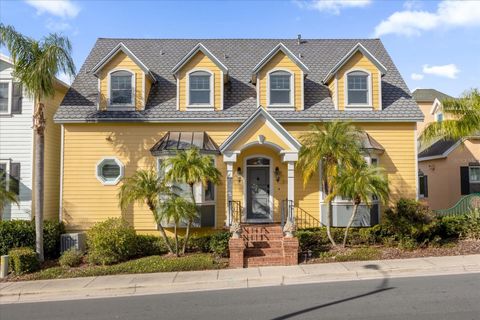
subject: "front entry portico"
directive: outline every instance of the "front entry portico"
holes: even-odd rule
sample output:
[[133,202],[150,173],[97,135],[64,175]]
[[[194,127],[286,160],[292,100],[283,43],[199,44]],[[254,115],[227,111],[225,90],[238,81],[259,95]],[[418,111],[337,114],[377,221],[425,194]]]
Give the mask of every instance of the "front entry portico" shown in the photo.
[[294,165],[298,158],[298,152],[301,144],[287,132],[285,128],[272,117],[263,107],[259,107],[220,147],[227,170],[227,213],[226,226],[230,225],[234,222],[245,223],[280,223],[283,219],[283,206],[285,202],[294,203]]

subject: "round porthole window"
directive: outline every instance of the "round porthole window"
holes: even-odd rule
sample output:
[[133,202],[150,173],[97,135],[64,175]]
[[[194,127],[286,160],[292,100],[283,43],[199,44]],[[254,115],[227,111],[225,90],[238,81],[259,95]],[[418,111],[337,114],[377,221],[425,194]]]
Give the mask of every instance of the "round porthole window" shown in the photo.
[[105,185],[115,185],[123,178],[124,172],[124,168],[123,163],[119,160],[115,158],[103,158],[97,165],[96,169],[96,173],[97,179]]

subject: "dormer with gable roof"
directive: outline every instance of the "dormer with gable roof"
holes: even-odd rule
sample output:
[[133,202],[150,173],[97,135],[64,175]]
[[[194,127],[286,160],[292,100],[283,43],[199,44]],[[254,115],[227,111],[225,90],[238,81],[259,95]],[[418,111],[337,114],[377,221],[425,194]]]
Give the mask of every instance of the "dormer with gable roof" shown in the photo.
[[252,72],[252,83],[256,84],[257,92],[257,105],[265,107],[272,110],[283,110],[300,111],[304,109],[304,80],[309,71],[306,65],[297,57],[283,44],[281,42],[267,54],[254,68]]
[[92,73],[98,78],[98,89],[99,97],[97,102],[99,110],[108,111],[137,111],[144,110],[147,99],[152,85],[155,81],[155,77],[146,65],[129,49],[122,43],[120,43],[112,50],[92,69]]
[[337,110],[356,111],[382,110],[382,91],[381,80],[382,76],[386,74],[387,70],[385,66],[361,44],[358,43],[331,69],[323,81],[329,88],[334,105]]
[[224,86],[228,79],[228,68],[202,44],[198,43],[195,47],[182,58],[172,70],[172,74],[175,76],[177,83],[177,110],[182,111],[216,111],[223,110],[224,92]]

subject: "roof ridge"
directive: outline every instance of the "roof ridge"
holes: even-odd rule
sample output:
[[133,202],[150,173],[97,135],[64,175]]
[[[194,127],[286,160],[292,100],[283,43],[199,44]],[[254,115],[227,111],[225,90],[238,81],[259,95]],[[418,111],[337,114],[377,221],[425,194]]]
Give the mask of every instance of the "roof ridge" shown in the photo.
[[[126,38],[118,37],[120,38],[114,37],[98,37],[97,40],[166,40],[185,41],[189,41],[196,40],[194,41],[213,40],[239,40],[237,41],[246,40],[279,40],[283,41],[286,40],[295,41],[299,40],[296,38],[255,38],[257,37],[251,38],[192,38],[132,38],[128,37]],[[356,41],[364,41],[366,40],[371,41],[375,40],[380,41],[382,40],[379,38],[303,38],[300,40],[304,41],[308,40],[313,41],[337,41],[342,40],[349,41],[347,40]]]

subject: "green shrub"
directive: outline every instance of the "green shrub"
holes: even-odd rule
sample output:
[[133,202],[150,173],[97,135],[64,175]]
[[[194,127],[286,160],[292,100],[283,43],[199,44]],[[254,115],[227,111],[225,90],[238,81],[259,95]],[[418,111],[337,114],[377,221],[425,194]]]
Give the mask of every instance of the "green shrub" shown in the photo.
[[205,235],[193,235],[189,240],[188,247],[188,251],[193,252],[201,252],[206,253],[211,252],[210,244],[212,240],[212,236],[211,234],[207,234]]
[[[9,221],[0,221],[0,255],[6,255],[12,248],[26,247],[35,248],[35,225],[34,221],[14,220]],[[63,223],[54,221],[44,221],[44,250],[45,258],[50,259],[54,259],[58,257],[60,252],[60,235],[65,232]]]
[[24,247],[19,248],[15,248],[9,251],[9,256],[11,263],[11,268],[15,274],[19,275],[36,271],[40,268],[40,264],[36,252],[32,248]]
[[80,265],[82,263],[83,259],[83,254],[82,252],[75,249],[71,249],[69,250],[64,252],[61,256],[59,260],[59,262],[60,266],[65,267],[76,267]]
[[433,224],[435,217],[434,213],[427,207],[414,200],[404,199],[400,199],[394,208],[390,208],[385,211],[384,220],[383,224],[387,233],[395,236],[400,241],[405,238],[407,242],[412,240],[418,243],[427,243],[435,234],[435,225]]
[[167,253],[168,249],[165,244],[164,240],[157,236],[151,235],[136,235],[136,257],[142,257],[156,255],[161,255]]
[[123,261],[135,256],[137,253],[136,239],[137,239],[135,231],[126,221],[120,218],[110,218],[102,222],[95,224],[87,233],[88,259],[90,263],[106,265],[113,264]]
[[465,218],[466,225],[465,226],[465,236],[470,239],[479,240],[480,238],[480,212],[478,209],[466,215]]
[[229,240],[231,236],[231,232],[222,231],[224,232],[218,232],[211,235],[210,244],[210,251],[214,253],[216,255],[220,257],[228,257],[229,253]]
[[440,236],[443,239],[456,239],[461,237],[465,234],[467,225],[465,216],[447,216],[439,218],[438,224],[436,232],[436,235]]

